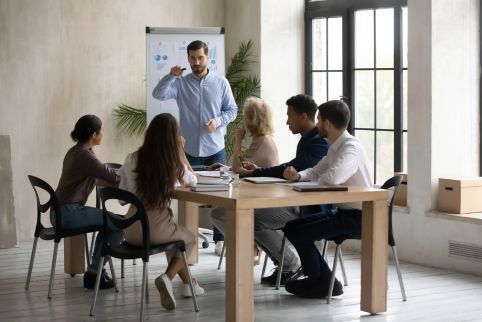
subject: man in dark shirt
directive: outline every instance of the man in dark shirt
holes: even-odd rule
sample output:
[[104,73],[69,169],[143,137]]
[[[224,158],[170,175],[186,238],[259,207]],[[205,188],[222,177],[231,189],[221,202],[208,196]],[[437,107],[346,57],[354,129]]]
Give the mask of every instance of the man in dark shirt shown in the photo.
[[[287,124],[291,132],[302,136],[297,146],[295,158],[288,162],[270,168],[260,168],[249,162],[243,162],[244,169],[240,171],[240,176],[265,176],[283,178],[283,173],[286,167],[290,166],[300,171],[314,166],[325,156],[329,148],[329,144],[326,138],[321,138],[315,125],[315,117],[317,109],[317,105],[311,97],[307,95],[300,94],[292,97],[286,101],[287,109]],[[302,215],[320,212],[320,206],[313,207],[291,207],[258,209],[254,209],[254,233],[255,241],[268,255],[277,266],[280,261],[282,255],[281,250],[282,239],[279,233],[274,229],[282,228],[287,222],[298,218]],[[281,284],[284,285],[285,280],[299,276],[301,264],[298,257],[286,246]],[[215,208],[212,212],[212,220],[216,227],[224,232],[226,223],[225,208]],[[262,279],[262,283],[275,285],[276,281],[277,268],[272,275]]]

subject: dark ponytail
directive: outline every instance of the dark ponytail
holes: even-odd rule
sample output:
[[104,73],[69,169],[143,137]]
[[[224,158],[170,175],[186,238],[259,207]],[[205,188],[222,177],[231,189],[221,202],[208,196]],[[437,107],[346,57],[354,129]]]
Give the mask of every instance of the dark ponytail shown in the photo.
[[71,137],[75,142],[84,143],[88,141],[90,137],[94,132],[99,134],[102,127],[102,121],[97,116],[93,115],[84,115],[76,122],[74,130],[70,134]]

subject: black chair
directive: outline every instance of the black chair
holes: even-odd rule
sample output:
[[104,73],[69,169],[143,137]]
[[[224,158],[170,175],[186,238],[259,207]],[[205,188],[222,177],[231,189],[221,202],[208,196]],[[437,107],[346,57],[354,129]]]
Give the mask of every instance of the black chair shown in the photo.
[[[51,186],[40,178],[31,175],[27,175],[32,186],[36,196],[37,206],[37,221],[34,236],[34,240],[25,289],[28,290],[29,288],[38,239],[39,237],[43,240],[54,240],[55,243],[51,269],[48,296],[50,300],[52,296],[52,288],[54,279],[58,245],[61,239],[65,237],[70,237],[80,235],[84,235],[85,239],[85,253],[88,265],[90,265],[90,258],[88,248],[87,233],[94,232],[102,229],[102,225],[90,226],[74,229],[70,229],[63,227],[62,222],[61,209],[55,192]],[[56,216],[54,227],[43,227],[41,220],[41,215],[45,213],[50,216],[50,209],[54,209]],[[37,189],[40,189],[48,193],[49,197],[48,201],[42,204],[39,197]]]
[[[101,202],[99,192],[99,190],[103,187],[96,185],[95,189],[96,193],[96,200],[95,207],[100,209],[101,207]],[[118,163],[105,163],[105,165],[109,168],[117,169],[121,168],[122,165]],[[92,252],[94,247],[96,234],[95,232],[92,233],[90,251],[90,256],[92,256]],[[121,278],[124,278],[125,274],[124,271],[124,260],[121,260]],[[136,262],[134,258],[133,263],[133,265],[136,265]]]
[[[149,303],[149,298],[147,290],[147,276],[148,272],[147,267],[150,255],[177,249],[181,252],[184,263],[188,273],[195,311],[199,312],[196,295],[193,288],[192,279],[185,252],[185,242],[181,240],[171,242],[158,245],[150,245],[149,223],[145,209],[140,200],[133,194],[127,191],[116,188],[106,187],[99,190],[102,205],[104,225],[103,228],[105,234],[107,231],[107,220],[122,231],[136,222],[140,221],[142,229],[143,246],[134,246],[130,245],[125,241],[118,245],[109,245],[106,239],[103,239],[99,270],[96,281],[94,297],[91,306],[90,315],[93,316],[100,282],[101,270],[105,256],[109,256],[122,259],[131,259],[142,258],[143,262],[142,291],[141,296],[141,304],[140,321],[143,321],[144,313],[144,302]],[[121,216],[113,214],[107,211],[106,204],[107,200],[117,200],[135,207],[136,213],[130,217]],[[116,279],[113,271],[112,274],[116,292],[118,292]]]
[[[389,203],[388,214],[388,244],[391,246],[396,267],[399,282],[402,295],[403,301],[406,301],[406,296],[403,283],[399,262],[397,253],[395,240],[393,234],[392,216],[393,208],[394,196],[398,188],[402,181],[403,177],[400,175],[393,177],[389,179],[382,185],[381,189],[393,189],[393,193]],[[341,244],[346,240],[350,239],[361,240],[361,234],[355,234],[353,235],[345,235],[339,236],[333,239],[336,245],[335,254],[332,273],[331,277],[329,290],[327,298],[327,303],[330,303],[334,285],[338,258],[339,258]]]

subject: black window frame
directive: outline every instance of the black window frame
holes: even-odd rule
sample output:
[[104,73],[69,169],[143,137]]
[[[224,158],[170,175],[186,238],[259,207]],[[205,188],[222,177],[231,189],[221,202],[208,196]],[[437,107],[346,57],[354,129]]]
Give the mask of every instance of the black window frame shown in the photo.
[[[304,17],[305,27],[305,90],[307,94],[313,95],[312,79],[313,71],[312,64],[313,60],[312,53],[312,20],[319,18],[342,17],[343,23],[342,27],[343,39],[343,95],[351,108],[352,118],[348,128],[349,132],[356,135],[356,129],[363,129],[355,127],[356,106],[353,101],[355,88],[354,84],[355,64],[355,40],[354,19],[355,11],[369,9],[394,8],[394,14],[394,119],[394,172],[403,172],[403,133],[407,132],[403,127],[403,71],[408,69],[403,67],[402,7],[407,7],[407,0],[337,0],[315,1],[305,0],[305,13]],[[374,150],[374,182],[376,182],[377,148],[375,143]],[[376,119],[374,127],[367,130],[373,131],[376,140],[376,133],[384,130],[376,127]],[[369,70],[384,70],[375,66]],[[481,136],[481,152],[482,150],[482,134]],[[375,105],[375,120],[377,114]],[[482,77],[481,79],[481,92],[482,90]],[[481,158],[481,170],[482,168],[482,156]],[[482,132],[482,121],[481,123],[481,134]],[[373,54],[376,55],[376,49]]]

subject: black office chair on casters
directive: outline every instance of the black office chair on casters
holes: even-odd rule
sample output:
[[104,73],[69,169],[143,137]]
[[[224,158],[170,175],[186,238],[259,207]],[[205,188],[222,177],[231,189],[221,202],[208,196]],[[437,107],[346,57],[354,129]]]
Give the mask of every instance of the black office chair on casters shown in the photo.
[[[147,286],[148,264],[150,255],[177,249],[181,252],[183,261],[188,273],[193,301],[196,313],[199,311],[196,295],[193,288],[192,279],[185,252],[185,242],[181,240],[171,242],[157,245],[150,245],[149,222],[143,205],[135,195],[127,191],[116,188],[106,187],[99,190],[103,212],[103,228],[105,235],[107,232],[107,219],[117,228],[123,230],[135,223],[138,220],[141,224],[142,230],[143,246],[133,246],[124,241],[118,245],[110,245],[105,238],[103,240],[99,270],[96,281],[94,297],[91,306],[90,315],[93,316],[100,282],[101,270],[105,256],[108,256],[123,259],[131,259],[142,258],[143,264],[141,303],[140,321],[144,320],[144,303],[149,303],[149,295]],[[106,204],[107,200],[117,200],[123,203],[133,205],[137,212],[129,218],[113,214],[107,211]],[[112,272],[116,292],[118,292],[117,283],[114,272]]]
[[[93,226],[89,226],[73,229],[65,228],[62,224],[62,219],[60,206],[55,192],[51,186],[40,178],[31,175],[27,175],[32,186],[36,196],[37,208],[37,221],[34,236],[34,240],[29,267],[25,288],[27,291],[29,288],[38,239],[47,240],[54,240],[55,243],[51,269],[48,294],[48,298],[52,299],[52,290],[55,272],[56,259],[57,259],[58,244],[62,238],[75,236],[84,235],[85,239],[85,257],[86,255],[88,265],[90,265],[90,259],[88,247],[87,234],[102,229],[102,225]],[[55,225],[52,227],[43,227],[41,220],[42,214],[50,215],[51,208],[55,211],[56,217]],[[48,202],[41,203],[38,190],[46,192],[49,196]]]
[[[393,193],[389,203],[388,212],[388,244],[391,246],[395,263],[403,301],[406,301],[406,296],[397,253],[395,240],[393,234],[393,230],[392,217],[394,197],[397,190],[402,181],[403,177],[400,175],[393,177],[389,179],[382,185],[381,189],[393,189]],[[336,269],[340,251],[341,244],[346,240],[350,239],[361,240],[361,235],[357,234],[355,235],[345,235],[339,236],[333,239],[336,245],[335,255],[330,283],[330,286],[327,298],[327,303],[330,303],[334,285]]]

